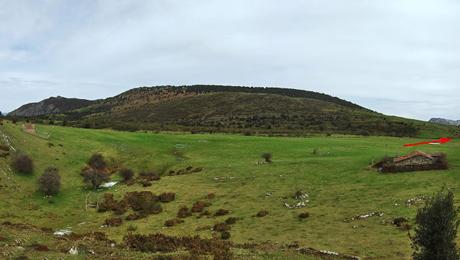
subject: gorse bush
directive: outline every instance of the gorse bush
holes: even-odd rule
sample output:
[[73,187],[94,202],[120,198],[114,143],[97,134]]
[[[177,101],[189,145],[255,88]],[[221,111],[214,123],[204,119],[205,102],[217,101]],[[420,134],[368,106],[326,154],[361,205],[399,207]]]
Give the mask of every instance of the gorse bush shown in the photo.
[[260,156],[265,160],[266,163],[271,163],[272,161],[272,154],[270,153],[264,153]]
[[106,168],[107,166],[107,164],[102,154],[98,153],[96,153],[92,155],[88,161],[88,165],[92,168],[98,170],[102,170]]
[[100,187],[100,185],[109,180],[109,176],[106,173],[92,169],[86,169],[80,174],[83,176],[84,180],[84,182],[88,184],[94,189],[96,189]]
[[49,196],[50,195],[55,195],[59,192],[61,183],[61,177],[60,177],[58,169],[54,167],[48,167],[44,172],[39,178],[38,181],[39,187],[39,191]]
[[124,168],[120,170],[119,173],[123,180],[124,181],[126,182],[132,179],[134,175],[134,172],[130,169]]
[[34,167],[32,159],[27,155],[25,154],[17,154],[13,159],[12,165],[13,169],[20,173],[31,174],[33,171]]
[[412,239],[412,244],[415,251],[413,255],[415,260],[455,260],[459,259],[459,255],[457,251],[456,244],[457,229],[459,224],[457,217],[458,210],[454,205],[454,194],[450,191],[442,190],[432,198],[428,200],[423,208],[419,209],[416,218],[416,224],[415,235]]

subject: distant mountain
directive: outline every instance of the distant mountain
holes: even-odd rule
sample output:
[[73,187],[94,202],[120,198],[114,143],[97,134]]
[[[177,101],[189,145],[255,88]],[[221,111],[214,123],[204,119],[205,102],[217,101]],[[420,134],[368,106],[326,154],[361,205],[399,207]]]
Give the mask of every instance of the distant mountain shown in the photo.
[[58,96],[49,98],[36,103],[31,103],[24,105],[8,114],[9,116],[30,117],[52,114],[58,114],[88,106],[94,103],[94,101],[87,100],[83,99],[71,98],[67,98]]
[[460,126],[460,120],[452,120],[441,118],[433,118],[429,120],[429,122],[438,124],[449,125],[456,126]]
[[[62,121],[71,126],[91,128],[109,128],[132,131],[141,130],[158,130],[204,132],[222,132],[256,134],[302,135],[313,133],[325,133],[398,136],[427,136],[434,137],[456,129],[451,127],[384,115],[370,110],[348,101],[325,94],[309,91],[280,88],[261,88],[232,86],[194,85],[192,86],[164,86],[135,88],[113,97],[88,103],[74,109],[58,110],[50,109],[51,113],[41,109],[38,117],[34,116],[31,120],[52,120],[56,122]],[[22,114],[35,115],[31,112]],[[17,111],[25,111],[22,107]]]

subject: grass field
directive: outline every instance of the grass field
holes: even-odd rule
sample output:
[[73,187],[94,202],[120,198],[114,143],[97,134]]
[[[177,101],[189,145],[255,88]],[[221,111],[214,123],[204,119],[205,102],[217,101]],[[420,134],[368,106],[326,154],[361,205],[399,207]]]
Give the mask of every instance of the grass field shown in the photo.
[[[185,223],[169,228],[164,227],[165,220],[175,217],[180,206],[189,205],[211,192],[217,194],[211,207],[212,211],[222,208],[230,210],[230,216],[241,218],[231,229],[231,241],[238,243],[260,243],[264,242],[286,244],[297,242],[300,246],[333,251],[373,259],[409,259],[411,254],[410,243],[407,232],[398,229],[390,223],[395,217],[406,217],[413,221],[418,205],[406,206],[406,200],[422,195],[429,195],[443,187],[453,188],[459,205],[460,191],[456,189],[460,181],[460,143],[456,140],[443,146],[426,146],[417,148],[427,152],[444,152],[448,154],[450,170],[392,174],[381,174],[367,168],[370,163],[387,155],[404,154],[416,149],[402,147],[403,143],[420,141],[419,139],[380,137],[320,136],[305,138],[279,138],[215,134],[209,135],[197,135],[173,133],[132,133],[107,130],[93,130],[52,126],[38,126],[38,131],[51,133],[49,140],[23,132],[20,125],[6,123],[0,130],[10,137],[14,147],[31,155],[36,165],[34,176],[25,176],[12,173],[8,168],[8,159],[0,159],[0,221],[6,221],[26,223],[55,230],[67,227],[78,233],[100,230],[119,243],[130,225],[136,225],[138,234],[163,233],[171,235],[198,235],[202,237],[212,237],[210,230],[196,231],[198,227],[213,226],[220,218],[186,218]],[[105,219],[114,213],[98,213],[93,209],[85,210],[85,197],[95,200],[108,190],[120,198],[126,191],[149,190],[155,193],[176,192],[176,201],[164,205],[162,213],[141,220],[126,222],[120,227],[101,227]],[[137,172],[152,169],[159,171],[180,169],[189,166],[204,168],[202,172],[178,176],[166,176],[149,187],[117,185],[112,188],[95,192],[85,188],[79,173],[90,155],[99,151],[114,165],[130,167]],[[47,166],[55,166],[61,170],[62,186],[60,194],[52,198],[53,204],[37,191],[36,180]],[[298,190],[308,193],[310,202],[303,209],[289,209],[284,206],[285,197],[291,196]],[[360,220],[344,221],[358,215],[366,214],[371,212],[383,212],[383,217],[376,216]],[[273,164],[257,164],[263,152],[273,153]],[[310,218],[300,221],[297,217],[300,212],[310,212]],[[270,213],[261,219],[253,216],[260,210],[266,210]],[[270,256],[282,258],[287,256],[279,252]],[[116,173],[111,179],[118,180]]]

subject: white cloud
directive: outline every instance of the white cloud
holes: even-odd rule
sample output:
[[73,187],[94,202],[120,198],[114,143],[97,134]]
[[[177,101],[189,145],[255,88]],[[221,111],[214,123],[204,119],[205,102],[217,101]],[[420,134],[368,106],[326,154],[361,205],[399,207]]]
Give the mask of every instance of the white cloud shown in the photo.
[[296,0],[281,2],[275,0],[235,1],[180,1],[176,0],[140,1],[0,1],[0,109],[10,110],[24,103],[54,95],[72,96],[84,98],[99,98],[112,95],[136,86],[147,85],[208,83],[262,86],[276,86],[314,90],[349,99],[380,112],[424,119],[436,116],[459,118],[457,101],[460,97],[457,86],[460,82],[460,37],[457,32],[460,4],[452,0],[405,0],[397,1],[375,0],[328,0]]

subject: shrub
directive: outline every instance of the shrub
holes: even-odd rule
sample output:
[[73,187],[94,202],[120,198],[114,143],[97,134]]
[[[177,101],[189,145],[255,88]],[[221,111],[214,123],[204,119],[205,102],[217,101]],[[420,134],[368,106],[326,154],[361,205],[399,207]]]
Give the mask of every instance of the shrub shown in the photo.
[[137,226],[131,224],[131,225],[128,226],[127,231],[130,232],[135,232],[137,230]]
[[128,215],[127,215],[125,219],[129,221],[132,220],[137,220],[142,218],[146,216],[145,215],[137,213],[132,213]]
[[232,227],[224,223],[218,223],[214,225],[213,228],[214,231],[219,232],[229,231],[231,228]]
[[231,236],[230,232],[226,231],[222,231],[224,232],[221,232],[221,239],[226,240],[230,239]]
[[235,217],[230,217],[225,220],[225,224],[230,225],[235,224],[238,219]]
[[172,219],[165,221],[164,226],[169,227],[175,226],[175,225],[179,224],[184,223],[184,220],[176,218],[175,218],[173,219]]
[[175,200],[175,193],[169,192],[165,192],[167,193],[163,193],[159,195],[159,199],[160,201],[165,203],[170,202],[174,200]]
[[126,182],[132,179],[134,175],[134,172],[130,169],[124,168],[120,170],[119,173],[122,178],[124,182]]
[[114,209],[117,202],[114,200],[113,195],[112,193],[105,193],[103,196],[103,201],[99,203],[98,204],[98,212],[105,212]]
[[126,246],[131,249],[144,252],[176,252],[179,250],[184,250],[189,252],[193,259],[197,258],[200,259],[202,258],[196,257],[201,255],[207,258],[211,255],[211,259],[232,259],[231,244],[222,240],[214,239],[202,239],[198,236],[192,237],[173,237],[160,234],[143,235],[129,234],[123,237],[123,241]]
[[160,204],[159,203],[159,198],[152,193],[148,191],[144,191],[140,192],[130,192],[126,193],[124,199],[131,208],[135,211],[141,211],[143,215],[153,214],[157,214],[161,212],[162,212],[162,208]]
[[54,195],[58,193],[60,189],[60,177],[58,169],[54,167],[48,167],[44,172],[39,178],[38,181],[39,187],[39,191],[45,194],[46,195]]
[[24,154],[18,154],[13,158],[13,162],[12,165],[13,169],[20,173],[31,174],[33,171],[33,162],[31,158],[28,155]]
[[454,205],[454,194],[450,191],[446,192],[442,190],[426,202],[424,207],[419,209],[416,216],[416,224],[415,235],[412,239],[412,244],[415,251],[413,254],[414,260],[443,259],[450,260],[459,259],[459,255],[457,251],[456,244],[457,229],[459,223],[457,219],[457,209]]
[[224,209],[220,209],[216,211],[214,215],[215,216],[223,216],[228,214],[229,212],[228,210]]
[[146,180],[143,180],[139,182],[143,187],[147,187],[152,186],[152,183],[150,181]]
[[270,153],[264,153],[260,156],[265,160],[266,163],[271,163],[272,161],[272,154]]
[[180,218],[185,218],[189,216],[191,216],[191,214],[192,214],[188,208],[189,207],[184,206],[180,208],[177,214],[177,217]]
[[103,170],[106,168],[107,164],[102,154],[98,153],[96,153],[92,155],[88,161],[88,165],[92,168],[98,170]]
[[84,177],[84,182],[90,185],[91,185],[92,188],[95,189],[99,188],[100,185],[109,180],[109,176],[103,172],[98,171],[93,169],[87,169],[82,172],[83,179]]
[[155,172],[153,171],[143,171],[139,173],[139,176],[144,179],[150,181],[155,181],[160,180],[160,176]]
[[256,215],[258,217],[264,217],[268,215],[269,214],[268,211],[264,210],[259,211]]
[[211,206],[211,203],[203,201],[198,201],[194,203],[191,209],[191,211],[195,213],[200,212],[202,212],[203,211],[205,207],[207,207]]
[[105,220],[105,225],[113,227],[118,226],[120,226],[122,223],[123,222],[121,218],[115,217],[117,218],[110,218]]
[[301,213],[298,215],[299,219],[305,219],[309,217],[311,215],[307,212],[302,212],[304,213]]

